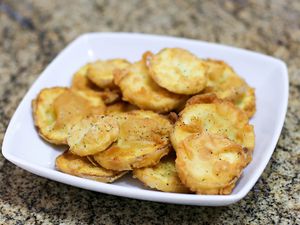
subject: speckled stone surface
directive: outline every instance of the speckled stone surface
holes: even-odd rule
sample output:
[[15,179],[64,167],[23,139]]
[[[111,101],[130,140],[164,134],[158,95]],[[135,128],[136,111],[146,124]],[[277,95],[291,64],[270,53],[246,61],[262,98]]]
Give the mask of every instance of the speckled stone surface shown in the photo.
[[[253,50],[281,58],[288,63],[290,82],[290,93],[288,113],[280,139],[272,158],[262,176],[249,194],[241,201],[233,205],[218,208],[185,206],[165,204],[135,200],[107,195],[84,190],[62,184],[33,175],[15,166],[0,156],[0,224],[300,224],[300,88],[300,1],[289,0],[257,1],[238,0],[234,1],[151,1],[123,1],[113,0],[101,1],[67,0],[63,1],[29,0],[0,0],[0,143],[2,143],[5,130],[12,115],[23,96],[46,65],[71,41],[82,33],[94,31],[115,31],[140,32],[179,36],[226,44]],[[17,19],[16,14],[24,16],[25,20]]]

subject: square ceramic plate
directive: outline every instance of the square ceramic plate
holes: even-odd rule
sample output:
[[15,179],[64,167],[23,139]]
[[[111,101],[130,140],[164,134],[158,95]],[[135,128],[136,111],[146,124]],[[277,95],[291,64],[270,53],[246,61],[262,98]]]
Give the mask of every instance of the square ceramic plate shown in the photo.
[[[249,192],[264,170],[273,152],[281,132],[287,108],[288,98],[288,75],[285,63],[277,59],[257,53],[231,47],[194,40],[179,38],[139,34],[117,33],[92,33],[80,36],[64,49],[42,73],[24,97],[11,120],[5,135],[2,152],[7,159],[18,166],[40,176],[67,184],[94,191],[137,199],[180,204],[215,206],[227,205],[236,202],[244,197]],[[254,151],[253,160],[244,172],[232,194],[225,196],[166,193],[147,189],[129,176],[123,178],[112,184],[102,183],[65,174],[55,170],[55,159],[62,151],[48,144],[41,139],[34,128],[31,109],[31,101],[44,87],[61,86],[69,86],[73,74],[82,66],[97,59],[125,58],[131,61],[139,60],[142,54],[148,50],[156,52],[165,47],[179,47],[187,49],[202,58],[213,58],[226,61],[252,86],[256,89],[257,103],[257,112],[250,122],[255,126],[256,146]]]

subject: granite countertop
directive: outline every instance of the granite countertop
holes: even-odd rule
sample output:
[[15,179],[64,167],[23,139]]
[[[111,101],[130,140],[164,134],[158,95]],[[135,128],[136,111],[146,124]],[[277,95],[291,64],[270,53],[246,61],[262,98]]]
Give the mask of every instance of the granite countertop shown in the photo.
[[79,35],[86,32],[116,31],[139,32],[179,36],[226,44],[249,49],[280,58],[288,64],[290,84],[290,92],[288,112],[282,134],[272,158],[262,176],[248,195],[238,203],[225,207],[200,207],[175,205],[135,200],[102,194],[73,187],[36,176],[19,168],[7,161],[0,154],[0,224],[143,224],[296,224],[300,224],[300,61],[300,2],[291,0],[272,0],[200,1],[154,1],[150,0],[142,1],[95,0],[91,1],[77,0],[54,1],[36,0],[0,0],[0,144],[10,119],[21,99],[42,70],[67,44]]

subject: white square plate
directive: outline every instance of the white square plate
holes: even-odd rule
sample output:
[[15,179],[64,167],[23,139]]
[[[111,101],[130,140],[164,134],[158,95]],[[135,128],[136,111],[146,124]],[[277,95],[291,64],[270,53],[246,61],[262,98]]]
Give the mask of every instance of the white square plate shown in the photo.
[[[249,192],[264,170],[273,152],[281,132],[287,108],[288,98],[288,75],[285,63],[277,59],[250,51],[194,40],[179,38],[139,34],[119,33],[93,33],[80,36],[64,49],[42,73],[24,97],[11,120],[5,135],[2,152],[7,159],[18,166],[40,176],[74,186],[99,192],[115,195],[138,199],[162,202],[181,204],[215,206],[227,205],[236,202],[244,197]],[[255,126],[256,144],[252,161],[245,170],[232,194],[225,196],[166,193],[147,189],[133,179],[127,176],[112,184],[102,183],[65,174],[55,170],[55,159],[62,151],[48,144],[41,139],[34,128],[31,109],[31,100],[35,98],[42,88],[56,86],[69,86],[73,73],[86,63],[98,59],[125,58],[131,61],[139,60],[143,52],[149,50],[156,52],[165,47],[181,47],[187,49],[202,58],[213,58],[226,61],[252,86],[256,89],[257,103],[257,112],[250,122]]]

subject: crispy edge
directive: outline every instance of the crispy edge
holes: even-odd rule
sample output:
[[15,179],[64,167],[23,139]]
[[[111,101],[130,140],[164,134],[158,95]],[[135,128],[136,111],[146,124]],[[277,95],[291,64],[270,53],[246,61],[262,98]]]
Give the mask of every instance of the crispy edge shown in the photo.
[[[38,134],[45,140],[50,143],[58,145],[64,144],[63,145],[67,144],[66,140],[59,139],[55,139],[47,132],[44,131],[46,130],[42,128],[44,127],[42,120],[43,122],[43,120],[39,114],[39,109],[38,111],[39,105],[43,105],[45,101],[43,98],[43,94],[47,91],[51,90],[56,91],[62,91],[57,97],[53,99],[53,103],[58,96],[63,93],[63,92],[68,90],[68,88],[64,87],[54,87],[50,88],[45,88],[41,90],[37,97],[37,98],[32,101],[32,108],[34,123],[38,131]],[[51,104],[51,106],[47,104],[46,103],[47,107],[53,107]]]
[[92,164],[95,166],[100,167],[102,167],[94,160],[93,156],[86,156],[87,160]]
[[[142,182],[145,186],[165,192],[184,193],[188,193],[190,192],[188,188],[184,186],[179,177],[178,176],[177,172],[172,171],[172,168],[165,168],[166,164],[168,163],[172,163],[171,166],[174,166],[173,170],[176,170],[175,165],[175,157],[171,157],[170,154],[169,155],[162,158],[158,164],[152,167],[147,167],[136,169],[133,170],[133,177],[136,178]],[[164,181],[166,175],[168,178],[167,182]]]
[[90,65],[89,63],[79,68],[75,73],[72,78],[71,85],[71,89],[79,90],[83,90],[98,91],[100,90],[94,83],[87,78],[87,70]]
[[[223,74],[226,69],[228,69],[234,76],[236,81],[238,79],[240,83],[242,83],[243,88],[242,89],[245,90],[244,93],[240,93],[240,90],[236,90],[241,88],[240,86],[239,88],[235,87],[232,91],[232,95],[226,98],[221,98],[224,100],[230,101],[234,103],[239,108],[247,113],[249,119],[255,114],[256,110],[256,104],[255,89],[249,86],[247,82],[235,72],[233,68],[229,65],[223,61],[211,59],[207,59],[203,62],[206,62],[208,68],[210,67],[209,64],[214,64],[218,66],[219,71],[221,70]],[[211,85],[215,82],[211,81],[210,80],[210,76],[208,75],[209,84],[207,88],[205,88],[204,93],[213,93],[218,92],[218,90],[214,90],[219,86],[217,85]],[[241,106],[241,100],[243,104]],[[208,71],[206,72],[209,72],[209,68]]]
[[[113,76],[114,70],[124,69],[125,65],[125,63],[128,67],[130,64],[130,62],[124,59],[122,59],[116,58],[118,59],[103,60],[105,61],[99,60],[95,61],[95,62],[90,64],[89,68],[87,70],[87,78],[96,85],[100,88],[104,88],[115,89],[116,87],[115,83],[114,82],[114,74]],[[103,64],[110,64],[109,66],[114,67],[111,72],[112,76],[111,78],[107,77],[101,77],[101,74],[100,77],[98,73],[96,76],[94,69],[95,71],[95,64],[97,64],[98,63],[102,63],[103,65],[101,66],[106,67],[108,66],[106,65]],[[124,68],[122,64],[122,66],[116,66],[117,62],[118,64],[120,63],[124,64]],[[102,71],[101,71],[102,73],[104,72]]]
[[[132,170],[136,168],[149,167],[154,166],[159,163],[160,159],[164,156],[168,154],[171,148],[170,144],[167,145],[157,149],[152,152],[135,158],[135,160],[124,160],[123,158],[111,157],[113,158],[101,157],[101,152],[97,154],[94,155],[94,160],[103,167],[107,169],[115,170],[117,171]],[[102,153],[106,154],[108,151],[112,151],[114,150],[114,146],[111,147]]]
[[110,89],[106,89],[99,92],[98,93],[103,100],[106,105],[109,105],[115,103],[121,99],[121,91],[117,88],[111,90]]
[[97,96],[101,97],[105,104],[111,104],[119,100],[121,94],[119,89],[115,87],[112,89],[107,88],[103,89],[100,88],[90,80],[88,78],[86,74],[87,74],[88,66],[89,68],[90,64],[86,64],[86,65],[81,67],[73,76],[71,85],[71,89],[77,91],[79,90],[88,92],[96,96]]
[[121,101],[119,102],[117,102],[113,104],[107,106],[106,114],[112,114],[117,113],[128,112],[136,110],[138,110],[138,107],[127,102]]
[[[216,195],[214,194],[221,195],[227,195],[231,193],[237,181],[241,175],[244,168],[248,165],[249,161],[249,154],[248,150],[228,139],[219,135],[214,135],[207,133],[203,133],[201,134],[195,134],[191,135],[181,142],[176,152],[177,156],[175,163],[178,175],[183,184],[190,188],[190,190],[198,194],[202,194],[209,195],[209,194]],[[191,173],[189,167],[193,167],[192,162],[188,162],[192,159],[194,152],[189,151],[190,149],[186,147],[190,141],[189,139],[200,135],[202,138],[207,136],[214,139],[219,139],[228,143],[225,144],[235,146],[234,148],[238,148],[241,150],[238,154],[244,155],[244,159],[237,164],[234,169],[236,173],[233,177],[227,184],[219,185],[211,185],[207,184],[203,185],[200,183],[205,181],[205,179],[200,181]]]
[[247,93],[244,98],[245,98],[249,99],[244,101],[246,101],[249,103],[241,107],[237,106],[241,109],[246,112],[247,115],[249,119],[253,117],[256,111],[256,102],[255,89],[250,87],[248,87],[246,93]]
[[219,99],[215,93],[207,93],[205,94],[200,94],[192,96],[191,98],[187,100],[186,105],[187,106],[197,104],[201,104],[214,103],[218,103],[223,101]]
[[[98,181],[106,183],[110,183],[116,180],[121,177],[127,173],[127,171],[114,171],[103,168],[99,165],[96,166],[93,164],[85,157],[83,157],[77,156],[67,151],[57,157],[55,163],[57,169],[62,172],[72,175],[80,177]],[[76,168],[74,166],[74,162],[73,162],[71,167],[67,164],[73,161],[71,160],[80,160],[81,165],[88,167],[95,171],[92,172],[84,173],[77,171],[76,172]],[[104,173],[101,175],[99,175],[99,172]],[[104,174],[107,173],[106,175]]]

